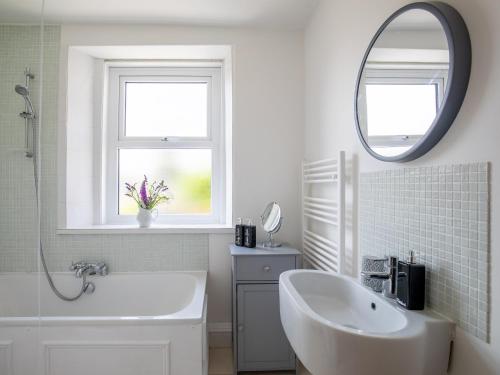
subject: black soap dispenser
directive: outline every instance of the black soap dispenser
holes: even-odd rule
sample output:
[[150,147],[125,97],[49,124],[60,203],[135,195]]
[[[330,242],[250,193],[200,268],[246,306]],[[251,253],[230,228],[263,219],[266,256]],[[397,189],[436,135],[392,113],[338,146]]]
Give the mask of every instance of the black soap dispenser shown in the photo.
[[425,265],[416,263],[414,252],[411,251],[407,261],[398,261],[398,268],[397,295],[397,302],[408,310],[423,310],[425,306]]
[[237,246],[243,246],[243,223],[241,219],[241,217],[240,217],[236,219],[236,225],[234,228],[234,244]]
[[248,219],[247,224],[243,226],[243,232],[244,236],[243,240],[244,242],[244,246],[248,248],[255,248],[256,246],[256,227],[253,223],[251,219]]

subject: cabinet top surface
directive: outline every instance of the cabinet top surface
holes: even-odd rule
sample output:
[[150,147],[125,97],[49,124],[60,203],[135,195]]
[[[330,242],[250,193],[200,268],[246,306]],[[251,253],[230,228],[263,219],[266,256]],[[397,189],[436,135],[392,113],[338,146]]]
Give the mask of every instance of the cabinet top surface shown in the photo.
[[284,244],[280,247],[276,248],[265,248],[257,246],[256,248],[249,248],[236,246],[235,244],[231,244],[229,247],[232,256],[258,256],[267,255],[271,256],[276,255],[300,255],[301,253],[296,249],[288,246]]

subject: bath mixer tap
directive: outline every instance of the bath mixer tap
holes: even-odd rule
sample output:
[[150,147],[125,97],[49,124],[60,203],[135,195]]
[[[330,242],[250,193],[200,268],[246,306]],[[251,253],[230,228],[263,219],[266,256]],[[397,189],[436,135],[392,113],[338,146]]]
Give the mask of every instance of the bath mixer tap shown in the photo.
[[70,270],[75,272],[75,276],[80,279],[84,274],[88,275],[92,275],[105,276],[108,274],[108,270],[107,265],[103,262],[87,262],[79,261],[81,262],[74,263],[70,266]]
[[384,280],[383,285],[383,293],[385,297],[392,298],[396,298],[397,289],[398,267],[398,258],[393,256],[389,256],[385,261],[385,271],[381,272],[361,272],[362,275],[368,278],[373,279],[380,279]]

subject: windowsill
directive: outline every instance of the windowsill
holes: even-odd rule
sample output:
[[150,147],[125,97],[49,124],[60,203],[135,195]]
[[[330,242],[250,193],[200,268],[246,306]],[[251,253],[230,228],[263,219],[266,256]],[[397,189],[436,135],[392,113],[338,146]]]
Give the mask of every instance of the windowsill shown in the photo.
[[228,225],[219,225],[211,224],[209,225],[154,225],[149,228],[140,228],[136,225],[98,225],[85,227],[71,228],[60,228],[56,230],[56,234],[61,235],[84,235],[107,234],[117,234],[121,235],[126,234],[197,234],[226,234],[233,233],[234,229]]

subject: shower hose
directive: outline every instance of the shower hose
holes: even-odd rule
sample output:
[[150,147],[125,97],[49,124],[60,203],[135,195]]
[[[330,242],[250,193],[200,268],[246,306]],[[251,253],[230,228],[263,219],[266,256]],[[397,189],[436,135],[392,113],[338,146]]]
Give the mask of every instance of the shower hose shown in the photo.
[[[86,273],[84,272],[82,276],[82,285],[80,291],[74,296],[70,297],[66,296],[59,291],[56,286],[48,270],[44,254],[42,241],[41,239],[41,235],[39,235],[39,250],[41,262],[44,270],[45,275],[50,286],[55,295],[62,300],[69,302],[74,301],[78,299],[84,294],[87,289],[89,285],[86,280]],[[38,163],[38,159],[39,155],[35,152],[33,152],[33,161],[34,181],[36,198],[36,202],[38,217],[40,208],[39,203],[39,179],[38,172],[39,168]],[[36,140],[35,136],[37,132],[34,126],[32,126],[33,132],[33,140]],[[40,222],[38,227],[41,229]],[[35,119],[30,119],[33,121]],[[35,144],[35,141],[32,143]]]

